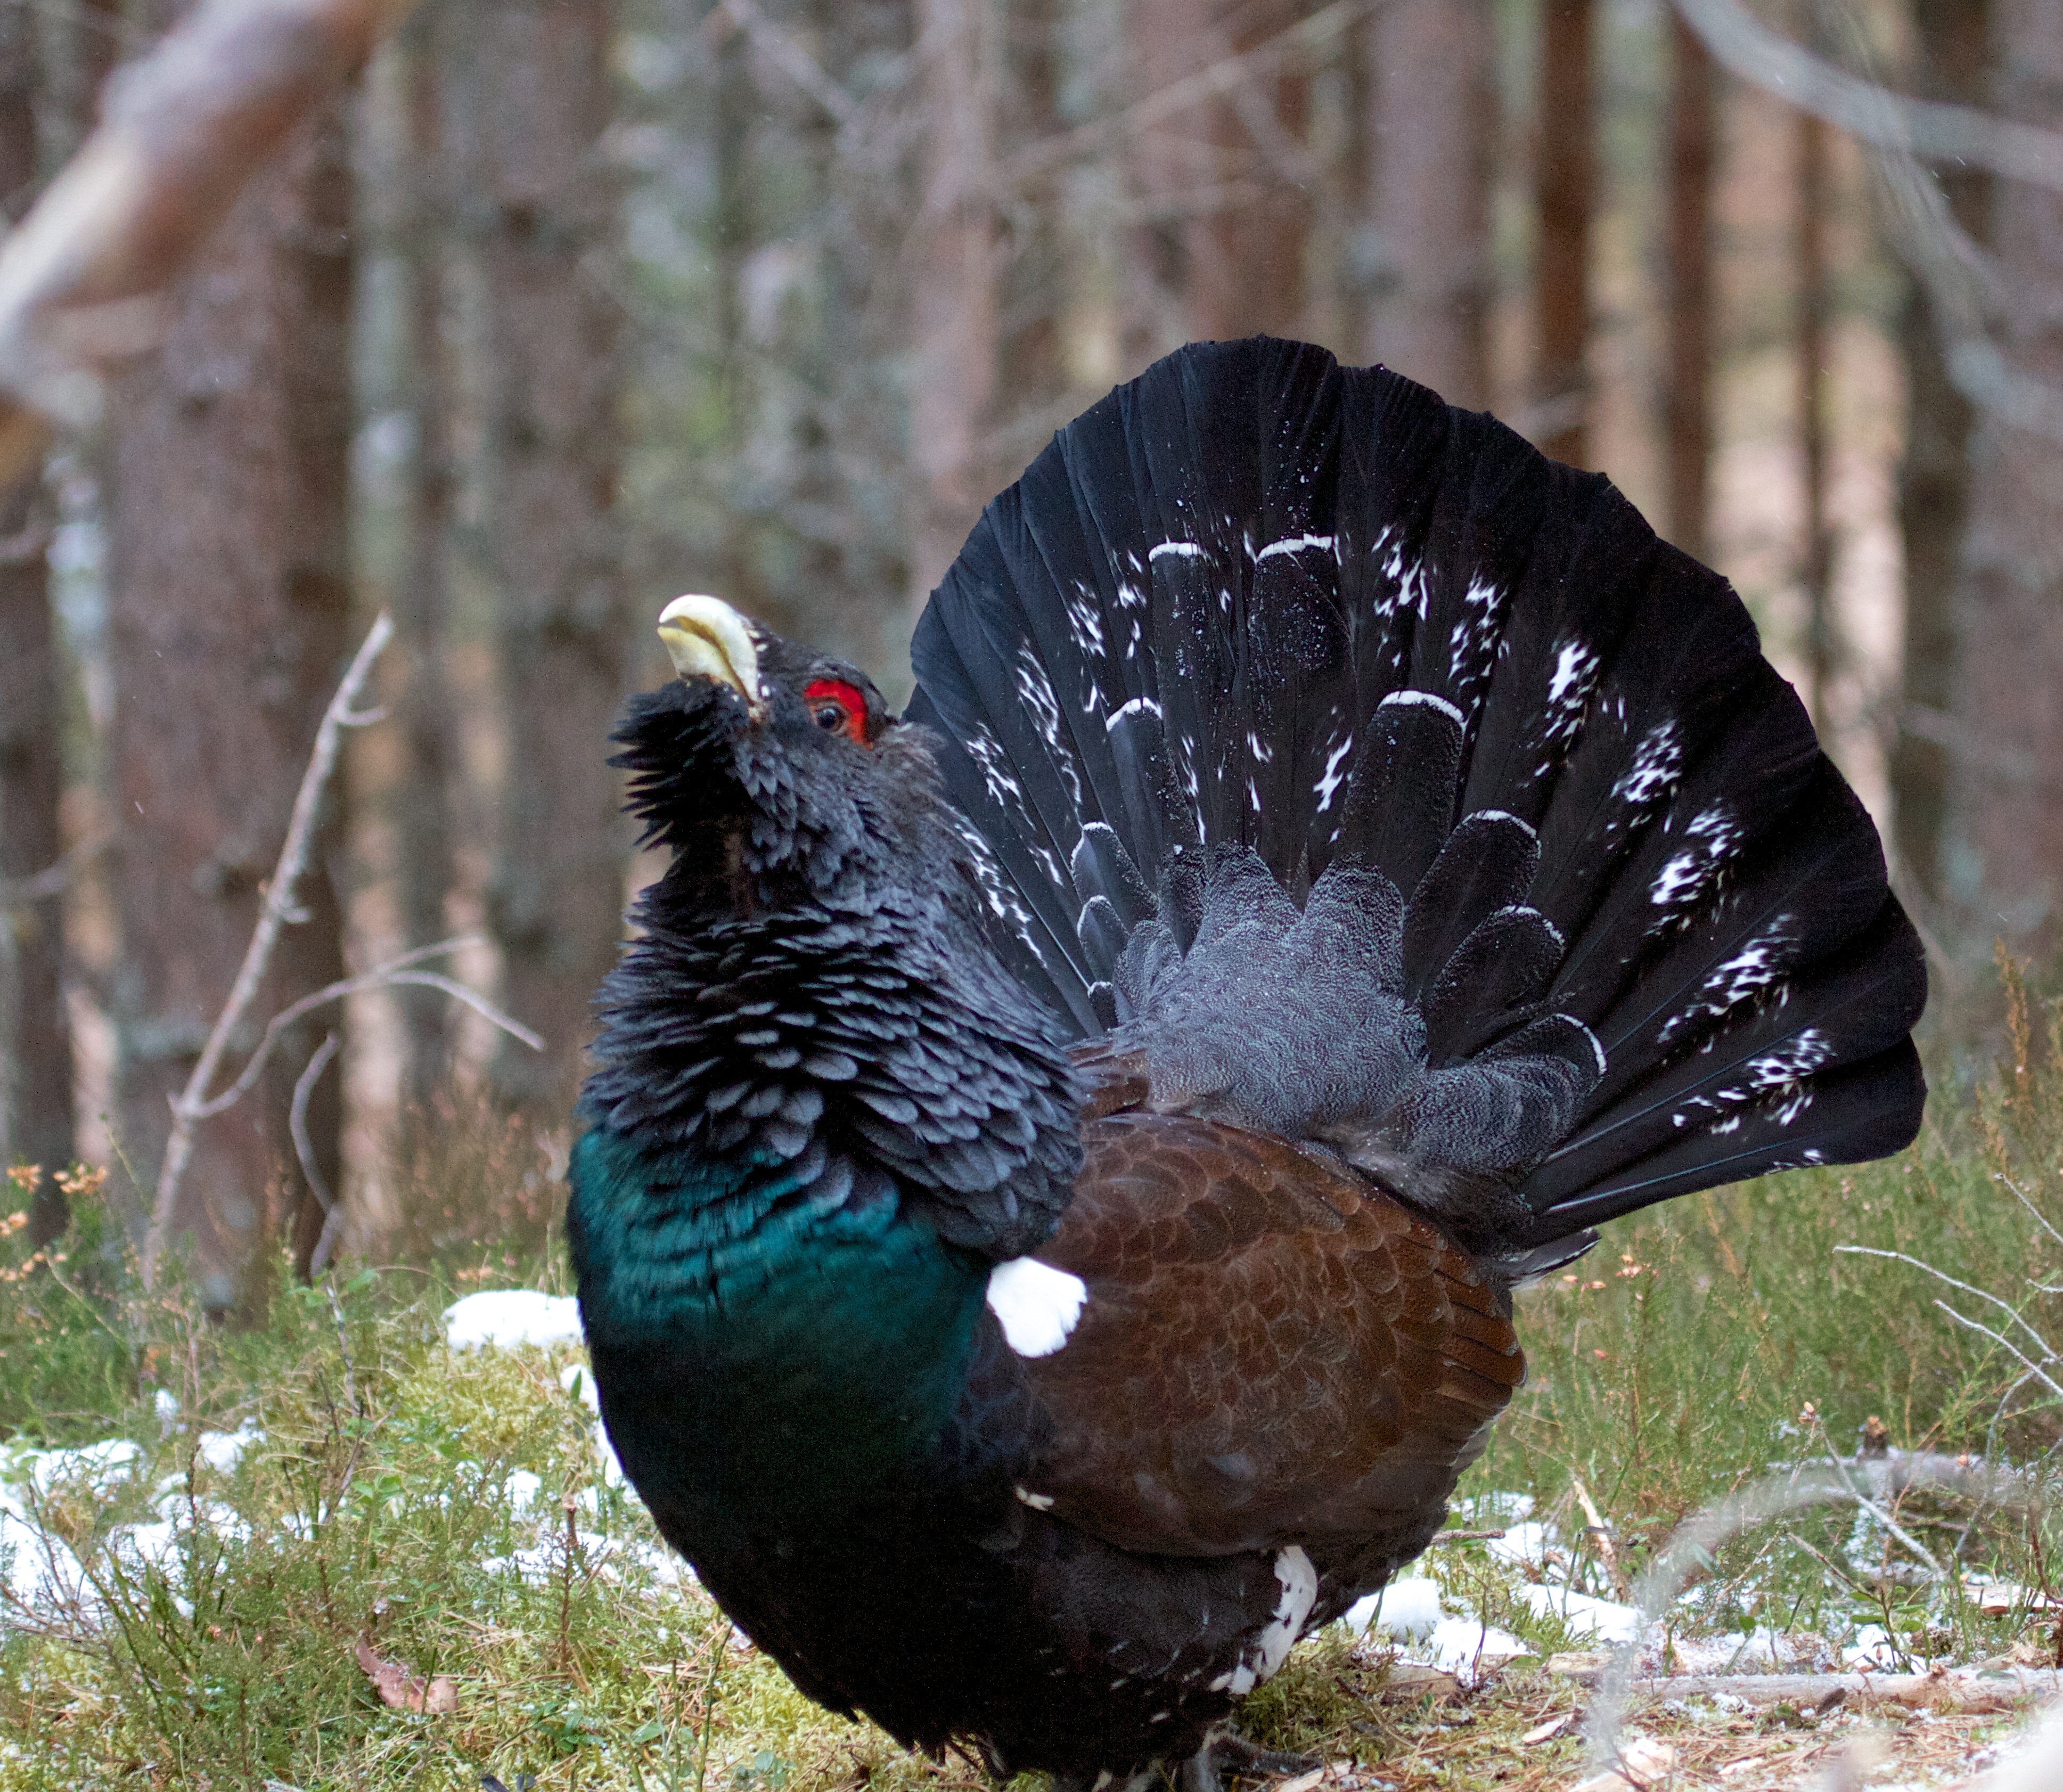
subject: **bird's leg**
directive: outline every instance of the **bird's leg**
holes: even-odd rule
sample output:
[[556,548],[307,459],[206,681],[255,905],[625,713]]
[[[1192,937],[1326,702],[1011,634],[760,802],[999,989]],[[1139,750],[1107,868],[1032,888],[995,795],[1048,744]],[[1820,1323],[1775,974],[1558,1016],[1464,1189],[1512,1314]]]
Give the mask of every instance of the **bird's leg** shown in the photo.
[[1307,1772],[1322,1765],[1318,1758],[1266,1749],[1229,1730],[1216,1733],[1180,1767],[1179,1792],[1223,1792],[1227,1776],[1254,1777],[1288,1775]]

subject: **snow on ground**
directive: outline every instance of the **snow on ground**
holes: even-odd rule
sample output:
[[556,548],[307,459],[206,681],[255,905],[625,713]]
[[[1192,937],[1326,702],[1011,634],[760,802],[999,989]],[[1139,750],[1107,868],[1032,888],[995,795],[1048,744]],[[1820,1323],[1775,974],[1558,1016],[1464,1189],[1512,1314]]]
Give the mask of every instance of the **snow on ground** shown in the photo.
[[444,1315],[448,1343],[457,1350],[493,1346],[511,1348],[528,1344],[542,1348],[585,1342],[575,1300],[573,1296],[554,1296],[530,1289],[484,1291],[462,1297],[447,1308]]

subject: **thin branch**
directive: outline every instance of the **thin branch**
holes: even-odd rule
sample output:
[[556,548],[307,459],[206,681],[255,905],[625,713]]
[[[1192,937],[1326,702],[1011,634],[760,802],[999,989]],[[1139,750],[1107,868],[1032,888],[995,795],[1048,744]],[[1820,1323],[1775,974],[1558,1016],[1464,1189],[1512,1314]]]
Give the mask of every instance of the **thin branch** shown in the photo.
[[861,112],[861,104],[830,76],[806,48],[780,29],[753,0],[718,0],[718,10],[726,14],[748,34],[754,46],[843,128],[852,125]]
[[29,906],[59,894],[70,887],[81,867],[107,846],[114,837],[109,832],[101,832],[77,843],[54,863],[41,871],[15,880],[0,880],[0,910]]
[[1864,141],[1929,160],[1976,164],[1995,173],[2063,191],[2063,134],[1960,105],[1912,100],[1840,69],[1762,24],[1739,0],[1673,0],[1678,11],[1718,62],[1736,76]]
[[333,1030],[328,1032],[296,1079],[288,1113],[290,1133],[304,1178],[324,1212],[327,1232],[328,1219],[337,1207],[316,1159],[308,1125],[308,1111],[316,1085],[340,1048],[340,1035]]
[[[1995,1179],[2004,1183],[2021,1203],[2051,1239],[2060,1244],[2063,1244],[2063,1234],[2036,1207],[2029,1196],[2009,1177],[2001,1174],[1995,1175]],[[2055,1292],[2045,1289],[2041,1292]]]
[[151,1223],[141,1254],[141,1276],[147,1289],[154,1284],[156,1269],[173,1219],[181,1182],[191,1158],[194,1127],[230,1041],[258,994],[279,933],[293,910],[293,889],[304,873],[324,791],[360,689],[395,630],[384,611],[376,619],[325,712],[293,808],[286,836],[252,935],[229,997],[181,1094],[173,1104],[174,1120],[155,1191]]
[[235,1082],[218,1095],[196,1105],[191,1115],[195,1120],[212,1118],[227,1110],[253,1087],[281,1033],[304,1015],[328,1002],[388,986],[423,986],[439,990],[470,1006],[495,1026],[534,1050],[545,1049],[542,1038],[468,987],[440,974],[408,968],[430,957],[441,955],[473,942],[470,938],[462,937],[415,949],[373,970],[335,982],[300,998],[272,1018],[253,1054]]
[[2036,1364],[2001,1333],[1960,1313],[1938,1298],[1933,1304],[1956,1322],[1989,1338],[1997,1344],[2060,1398],[2063,1398],[2063,1388],[2039,1365]]
[[1384,5],[1386,0],[1337,0],[1245,52],[1221,58],[1147,95],[1122,111],[1032,143],[1003,160],[995,174],[1005,187],[1017,186],[1060,164],[1096,152],[1112,141],[1137,134],[1199,104],[1231,94],[1293,54],[1321,47]]
[[1844,1244],[1833,1248],[1837,1254],[1864,1255],[1902,1262],[1920,1269],[1953,1288],[1989,1302],[2006,1313],[2030,1336],[2044,1352],[2045,1360],[2056,1361],[2056,1353],[2049,1343],[2015,1308],[2001,1297],[1946,1274],[1923,1260],[1901,1252]]
[[1826,1447],[1825,1454],[1838,1479],[1854,1501],[1877,1521],[1892,1537],[1913,1554],[1930,1572],[1939,1577],[1944,1572],[1939,1561],[1898,1522],[1888,1508],[1880,1505],[1861,1490],[1849,1475],[1847,1466],[1832,1445],[1822,1425],[1818,1428]]

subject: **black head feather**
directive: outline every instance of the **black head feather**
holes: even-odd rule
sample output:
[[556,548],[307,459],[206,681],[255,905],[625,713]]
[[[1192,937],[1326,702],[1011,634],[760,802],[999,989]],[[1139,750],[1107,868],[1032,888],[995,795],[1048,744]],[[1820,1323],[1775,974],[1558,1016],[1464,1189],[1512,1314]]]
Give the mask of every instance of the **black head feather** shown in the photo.
[[894,719],[865,674],[737,619],[757,656],[734,679],[691,673],[632,700],[615,737],[646,841],[672,848],[671,866],[640,898],[633,917],[642,930],[601,990],[604,1027],[581,1104],[585,1118],[660,1151],[684,1149],[764,1167],[830,1204],[893,1191],[929,1215],[943,1236],[1002,1257],[1022,1253],[1051,1234],[1080,1162],[1076,1086],[1056,1024],[997,958],[975,862],[937,774],[929,730]]

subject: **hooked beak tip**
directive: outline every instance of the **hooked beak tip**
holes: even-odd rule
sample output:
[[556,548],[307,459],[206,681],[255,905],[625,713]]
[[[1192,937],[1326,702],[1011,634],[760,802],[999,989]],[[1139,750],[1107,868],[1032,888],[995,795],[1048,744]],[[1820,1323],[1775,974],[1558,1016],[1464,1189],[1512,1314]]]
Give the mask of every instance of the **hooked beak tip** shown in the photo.
[[745,619],[723,600],[702,593],[675,597],[660,613],[657,631],[678,673],[684,679],[708,677],[728,685],[745,701],[754,717],[759,714],[761,694],[757,653]]

